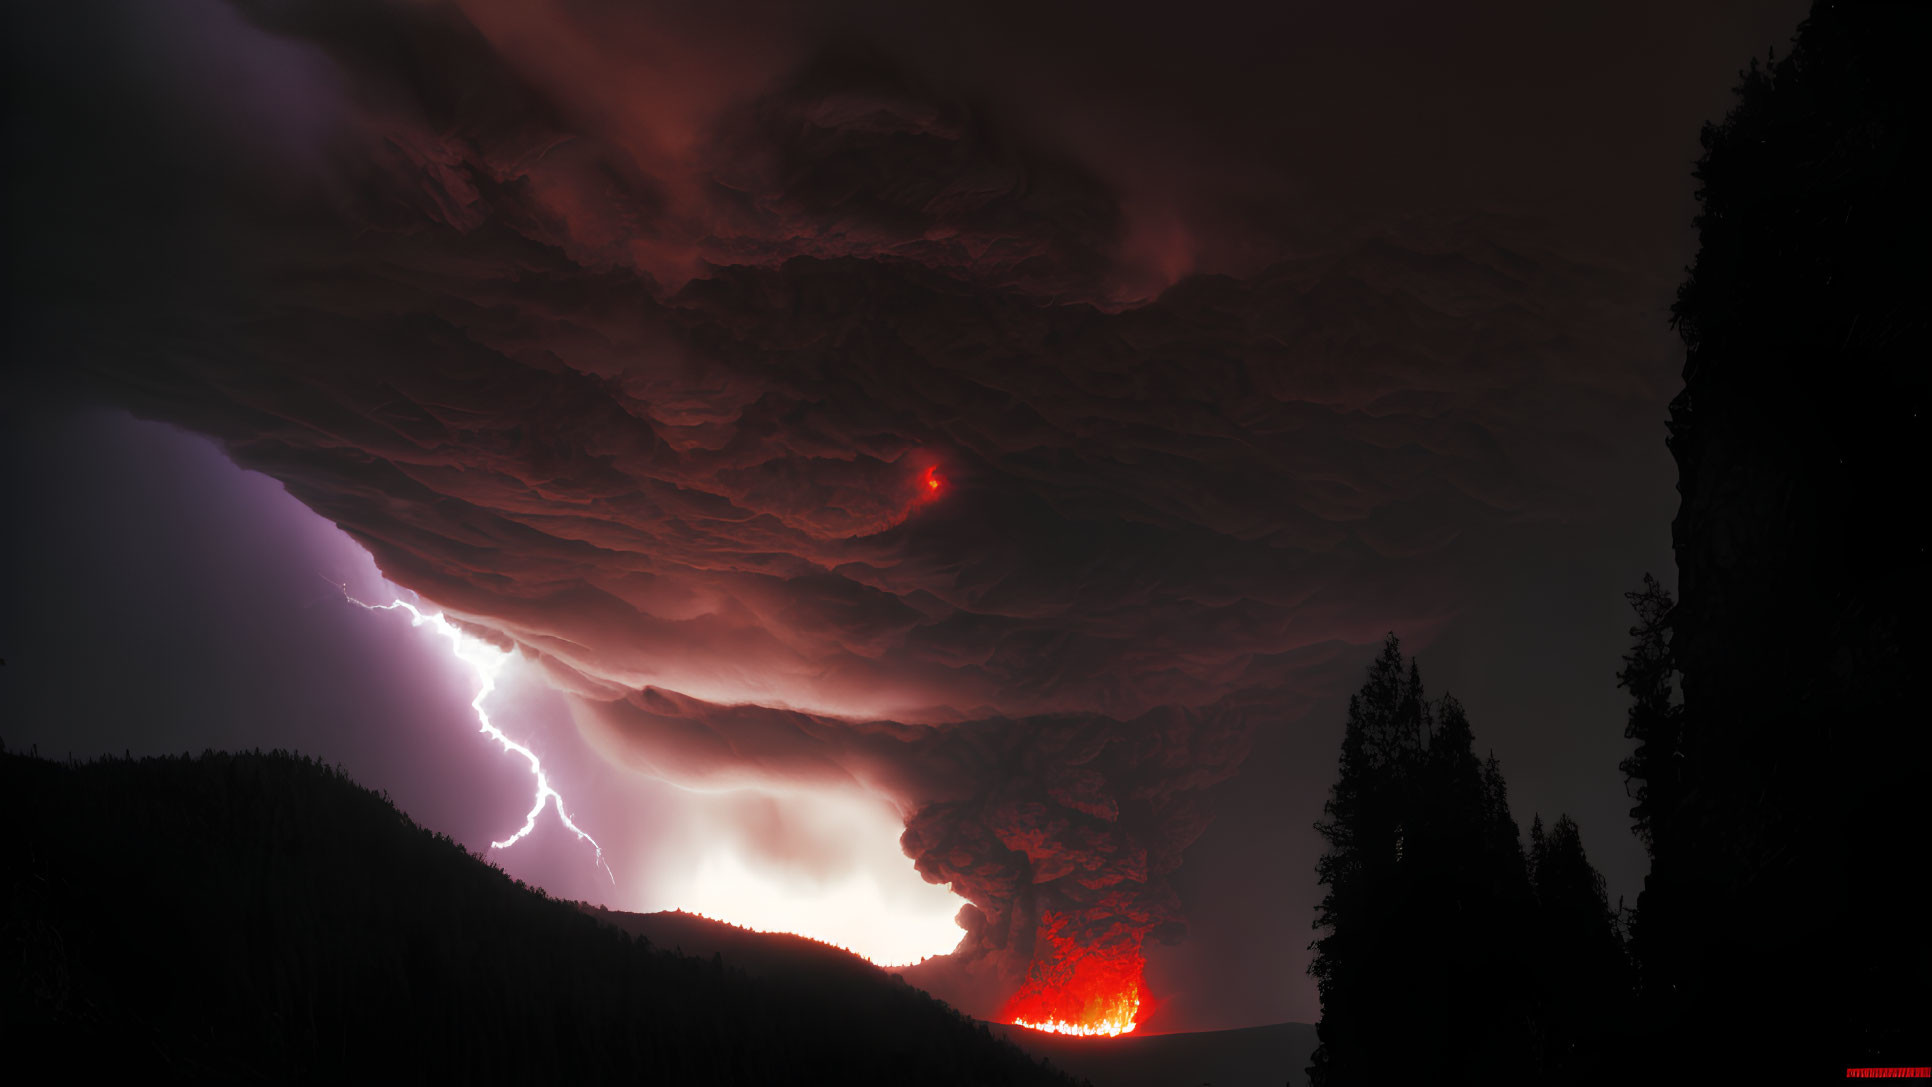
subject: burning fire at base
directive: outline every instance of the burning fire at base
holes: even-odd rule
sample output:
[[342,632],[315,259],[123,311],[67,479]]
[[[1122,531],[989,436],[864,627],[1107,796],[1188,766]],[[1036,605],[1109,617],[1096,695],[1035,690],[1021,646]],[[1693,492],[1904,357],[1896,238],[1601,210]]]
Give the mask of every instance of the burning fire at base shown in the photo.
[[1066,918],[1049,913],[1041,920],[1040,943],[1026,982],[1009,1002],[1000,1017],[1020,1027],[1067,1035],[1115,1037],[1135,1031],[1145,992],[1143,980],[1144,959],[1137,948],[1082,948],[1066,932]]
[[1135,1030],[1139,1006],[1138,997],[1121,997],[1114,1008],[1101,1014],[1097,1019],[1084,1022],[1068,1022],[1057,1020],[1035,1022],[1022,1019],[1013,1019],[1014,1025],[1045,1032],[1084,1036],[1102,1036],[1115,1037]]

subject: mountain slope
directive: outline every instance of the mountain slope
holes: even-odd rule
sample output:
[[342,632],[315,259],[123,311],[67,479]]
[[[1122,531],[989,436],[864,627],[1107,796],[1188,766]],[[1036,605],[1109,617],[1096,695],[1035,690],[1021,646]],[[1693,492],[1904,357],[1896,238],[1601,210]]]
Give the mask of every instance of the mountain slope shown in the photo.
[[1068,1037],[1002,1025],[994,1028],[1032,1055],[1048,1059],[1053,1067],[1099,1087],[1276,1087],[1307,1084],[1306,1070],[1317,1040],[1313,1024],[1283,1023],[1231,1030],[1098,1038]]
[[7,890],[0,940],[9,970],[0,1006],[10,1034],[78,1073],[137,1070],[206,1079],[340,1080],[350,1076],[464,1082],[595,1082],[620,1078],[684,1084],[877,1083],[1064,1085],[1068,1082],[939,1002],[876,971],[823,970],[769,978],[659,949],[516,882],[328,767],[284,754],[209,755],[70,765],[0,754],[0,779],[17,821],[4,840]]
[[[1313,1025],[1287,1023],[1234,1030],[1099,1038],[1066,1037],[995,1023],[991,1030],[1036,1057],[1048,1059],[1054,1068],[1099,1087],[1266,1087],[1306,1083],[1305,1071],[1316,1042]],[[855,955],[798,935],[758,932],[700,916],[674,911],[638,914],[586,908],[588,913],[633,934],[698,957],[720,956],[723,962],[755,977],[776,979],[883,972]]]

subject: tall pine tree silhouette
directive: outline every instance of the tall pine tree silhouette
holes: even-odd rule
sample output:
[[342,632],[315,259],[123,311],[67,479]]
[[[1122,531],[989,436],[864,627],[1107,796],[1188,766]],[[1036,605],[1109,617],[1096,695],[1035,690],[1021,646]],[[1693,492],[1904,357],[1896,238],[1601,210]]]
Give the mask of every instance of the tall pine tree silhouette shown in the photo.
[[1476,759],[1470,726],[1460,704],[1450,697],[1433,706],[1426,699],[1417,665],[1403,660],[1398,641],[1391,635],[1350,704],[1337,783],[1318,828],[1328,847],[1317,868],[1326,892],[1318,914],[1314,964],[1324,1007],[1310,1077],[1320,1087],[1412,1081],[1435,1083],[1520,1083],[1530,1075],[1532,1004],[1526,941],[1532,898],[1500,768]]
[[1658,837],[1671,838],[1669,823],[1680,802],[1682,793],[1682,707],[1673,700],[1675,673],[1668,632],[1672,597],[1648,572],[1642,589],[1624,594],[1637,616],[1637,625],[1629,630],[1634,642],[1616,679],[1632,696],[1624,735],[1638,743],[1633,753],[1621,765],[1635,803],[1630,812],[1636,832],[1654,849]]
[[1930,128],[1922,58],[1932,34],[1932,4],[1818,1],[1785,56],[1745,72],[1732,113],[1703,132],[1698,255],[1672,313],[1687,350],[1682,391],[1671,404],[1670,437],[1682,500],[1673,528],[1680,596],[1669,614],[1669,653],[1682,677],[1681,784],[1644,756],[1642,809],[1655,863],[1637,914],[1645,988],[1675,1051],[1661,1059],[1792,1080],[1839,1076],[1848,1065],[1926,1065],[1925,1025],[1932,1020],[1932,951],[1922,897],[1909,894],[1932,822],[1922,777],[1932,753],[1920,692],[1932,640],[1932,548],[1920,523],[1932,438],[1932,368],[1927,368],[1927,253],[1932,251],[1932,206],[1925,196]]
[[1625,735],[1637,745],[1621,765],[1634,804],[1630,811],[1634,830],[1649,849],[1651,863],[1631,926],[1631,952],[1642,967],[1641,986],[1653,1016],[1665,1020],[1675,1019],[1685,979],[1678,974],[1688,954],[1665,944],[1674,936],[1681,938],[1685,930],[1649,924],[1652,911],[1668,919],[1675,911],[1673,899],[1694,876],[1691,852],[1695,842],[1683,833],[1686,761],[1683,706],[1674,697],[1676,666],[1669,639],[1672,597],[1648,572],[1641,589],[1624,594],[1637,618],[1629,632],[1633,641],[1616,679],[1630,696]]
[[1534,955],[1540,1036],[1539,1070],[1546,1081],[1577,1084],[1625,1082],[1631,1077],[1620,1061],[1633,1010],[1630,970],[1617,918],[1609,906],[1603,878],[1588,860],[1576,822],[1562,814],[1546,836],[1539,816],[1532,825],[1529,870],[1535,896]]
[[1317,979],[1323,1010],[1310,1076],[1315,1087],[1364,1082],[1377,1075],[1400,1075],[1411,1071],[1408,1055],[1378,1043],[1405,1019],[1401,1003],[1409,981],[1394,935],[1395,919],[1408,893],[1403,868],[1416,767],[1427,708],[1415,668],[1405,677],[1399,641],[1390,634],[1359,692],[1351,697],[1342,746],[1339,777],[1317,829],[1328,845],[1317,867],[1319,882],[1328,889],[1319,907],[1316,925],[1328,931],[1311,945],[1317,953],[1309,971]]
[[1418,898],[1436,919],[1421,955],[1436,984],[1430,1043],[1438,1059],[1430,1081],[1452,1083],[1522,1083],[1531,1073],[1533,1008],[1527,935],[1533,900],[1516,825],[1508,811],[1506,788],[1493,754],[1485,765],[1474,753],[1474,735],[1461,703],[1446,694],[1435,709],[1435,730],[1428,740],[1420,810],[1413,817],[1426,848],[1418,856]]

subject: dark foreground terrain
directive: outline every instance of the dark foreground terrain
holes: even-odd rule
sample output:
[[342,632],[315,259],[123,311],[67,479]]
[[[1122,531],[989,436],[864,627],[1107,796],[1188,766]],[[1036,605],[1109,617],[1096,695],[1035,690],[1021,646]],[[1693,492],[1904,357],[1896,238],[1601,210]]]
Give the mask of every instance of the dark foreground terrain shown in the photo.
[[111,1073],[207,1080],[550,1082],[636,1081],[675,1084],[1004,1084],[1066,1087],[1072,1082],[938,1001],[856,960],[785,973],[742,971],[718,956],[700,958],[662,949],[517,882],[330,767],[287,754],[215,754],[64,765],[12,754],[0,755],[0,785],[17,822],[4,840],[6,894],[0,914],[0,1015],[18,1061],[28,1057],[75,1080]]
[[1305,1071],[1318,1038],[1312,1024],[1284,1023],[1233,1030],[1098,1038],[1064,1037],[1008,1026],[993,1028],[1033,1055],[1047,1059],[1056,1068],[1099,1087],[1211,1087],[1300,1087],[1308,1082]]
[[[1273,1087],[1306,1084],[1305,1069],[1316,1043],[1314,1025],[1288,1023],[1234,1030],[1102,1038],[1065,1037],[994,1023],[991,1031],[1072,1076],[1098,1087]],[[881,973],[878,968],[849,953],[806,938],[785,934],[761,933],[682,912],[636,914],[599,910],[586,911],[652,943],[700,957],[720,956],[725,963],[758,978],[795,979]]]

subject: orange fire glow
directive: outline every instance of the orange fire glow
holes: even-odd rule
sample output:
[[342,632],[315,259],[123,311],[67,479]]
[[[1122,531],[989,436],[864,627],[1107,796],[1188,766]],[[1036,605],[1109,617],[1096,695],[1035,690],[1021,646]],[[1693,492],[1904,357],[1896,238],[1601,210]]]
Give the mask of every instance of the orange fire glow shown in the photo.
[[1007,1004],[1000,1017],[1016,1025],[1054,1033],[1089,1036],[1117,1036],[1134,1031],[1145,1002],[1144,959],[1137,948],[1083,948],[1066,933],[1066,918],[1050,913],[1043,917],[1035,957],[1026,982]]
[[944,479],[938,473],[937,465],[927,467],[921,478],[921,484],[923,488],[923,494],[929,497],[936,497],[944,485]]

